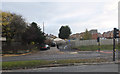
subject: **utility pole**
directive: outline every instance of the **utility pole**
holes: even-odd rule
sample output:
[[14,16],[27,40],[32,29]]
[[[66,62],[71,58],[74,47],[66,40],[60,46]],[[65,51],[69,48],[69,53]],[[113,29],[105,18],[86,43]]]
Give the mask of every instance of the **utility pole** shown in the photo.
[[44,20],[43,22],[43,35],[44,33]]

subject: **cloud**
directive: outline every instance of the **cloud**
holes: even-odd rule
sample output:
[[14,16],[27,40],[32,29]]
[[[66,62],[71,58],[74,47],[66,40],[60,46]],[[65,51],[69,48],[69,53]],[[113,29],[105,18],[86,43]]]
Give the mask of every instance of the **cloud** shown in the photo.
[[[89,2],[87,7],[85,7],[87,8],[83,7],[84,9],[83,11],[81,7],[80,10],[76,8],[76,11],[73,11],[72,10],[66,14],[67,13],[60,15],[59,15],[52,19],[54,20],[51,20],[55,23],[62,24],[66,24],[70,25],[73,31],[73,33],[84,31],[87,27],[90,31],[90,29],[98,29],[98,31],[102,32],[110,30],[114,29],[113,28],[118,26],[117,19],[118,21],[117,15],[118,17],[117,13],[118,15],[117,8],[117,2],[113,3],[114,2],[110,3],[112,2],[108,2],[106,3],[102,3],[98,5],[94,5],[94,4],[92,5],[97,7],[92,7],[91,5],[91,8]],[[75,8],[73,9],[75,10]]]
[[118,9],[117,2],[113,3],[109,2],[111,3],[105,3],[104,7],[103,8],[103,13],[99,15],[96,15],[95,19],[93,19],[87,22],[90,23],[94,26],[94,27],[98,29],[102,32],[104,32],[106,29],[106,31],[111,30],[115,27],[118,27]]
[[114,1],[116,0],[2,0],[2,2],[103,2]]
[[[51,32],[49,31],[53,32],[55,30],[55,31],[59,29],[58,26],[63,24],[64,25],[69,25],[71,28],[73,33],[77,33],[77,32],[79,33],[85,31],[86,28],[90,30],[91,29],[98,29],[98,31],[102,33],[102,32],[106,31],[111,30],[115,27],[118,27],[118,14],[117,7],[118,9],[117,4],[117,2],[113,3],[114,2],[110,3],[112,2],[109,2],[105,3],[99,3],[97,6],[97,3],[92,5],[91,3],[87,3],[89,4],[85,3],[87,4],[86,7],[82,7],[85,5],[81,5],[81,8],[80,6],[75,8],[75,6],[74,6],[67,8],[66,9],[66,10],[70,10],[69,11],[65,11],[68,13],[63,13],[53,17],[53,18],[50,19],[50,23],[52,23],[51,27],[52,26],[56,28],[57,29],[50,30],[48,31]],[[58,34],[58,32],[55,32],[55,34]],[[74,12],[72,9],[73,8],[74,8]],[[65,7],[64,9],[62,10],[65,10]],[[49,25],[48,28],[50,27]]]
[[14,12],[20,14],[24,16],[28,22],[33,22],[33,21],[38,23],[41,28],[42,28],[42,24],[44,20],[45,24],[45,32],[50,34],[51,33],[57,35],[58,35],[59,29],[62,25],[69,25],[72,31],[72,33],[80,32],[85,31],[86,28],[88,28],[88,30],[93,29],[98,29],[98,31],[102,32],[110,30],[114,29],[113,28],[118,26],[118,7],[117,5],[118,1],[116,0],[115,1],[103,2],[69,2],[39,2],[37,3],[31,2],[15,3],[17,2],[11,3],[3,3],[3,8],[5,11],[9,11]]

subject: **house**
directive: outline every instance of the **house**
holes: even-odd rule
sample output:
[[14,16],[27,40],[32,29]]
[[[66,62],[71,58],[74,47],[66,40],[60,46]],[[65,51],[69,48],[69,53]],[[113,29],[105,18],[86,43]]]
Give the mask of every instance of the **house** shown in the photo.
[[97,29],[93,29],[88,32],[92,35],[92,39],[97,39],[98,36],[102,36],[100,35],[102,34],[98,33]]
[[81,32],[80,35],[80,39],[82,40],[84,36],[84,33],[86,32]]
[[[102,37],[102,34],[100,33],[98,33],[97,29],[93,29],[88,32],[92,35],[92,39],[97,39],[98,35],[100,37]],[[70,39],[77,39],[77,38],[82,40],[84,37],[85,32],[80,32],[82,33],[77,33],[70,36]]]
[[77,34],[72,34],[69,38],[74,40],[75,39],[80,38],[80,33],[75,33]]
[[98,33],[97,29],[93,29],[88,32],[91,34],[97,34]]
[[102,34],[103,38],[109,39],[113,38],[113,31],[108,31],[106,32],[105,32]]

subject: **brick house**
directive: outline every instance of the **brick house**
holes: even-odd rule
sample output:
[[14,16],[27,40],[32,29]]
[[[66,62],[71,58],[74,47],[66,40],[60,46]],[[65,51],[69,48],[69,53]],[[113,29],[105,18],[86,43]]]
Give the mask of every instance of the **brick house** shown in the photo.
[[102,36],[105,38],[109,39],[113,38],[113,31],[106,31],[108,32],[104,32]]

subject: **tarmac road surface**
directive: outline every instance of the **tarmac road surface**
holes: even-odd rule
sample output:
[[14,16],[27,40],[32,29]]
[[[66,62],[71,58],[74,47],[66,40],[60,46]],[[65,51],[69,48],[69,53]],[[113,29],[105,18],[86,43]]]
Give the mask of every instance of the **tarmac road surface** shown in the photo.
[[[112,61],[112,53],[106,53],[100,52],[100,53],[96,51],[64,51],[66,52],[62,51],[61,51],[55,47],[51,47],[50,50],[43,51],[39,51],[39,52],[27,55],[20,56],[6,57],[2,57],[2,61],[20,61],[35,60],[54,60],[69,59],[85,59],[100,58],[106,58],[111,61]],[[109,52],[111,52],[113,51],[109,51]],[[108,51],[104,51],[107,52],[108,52]]]

